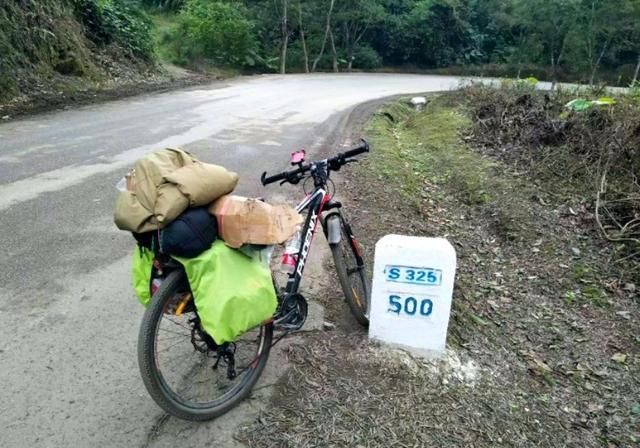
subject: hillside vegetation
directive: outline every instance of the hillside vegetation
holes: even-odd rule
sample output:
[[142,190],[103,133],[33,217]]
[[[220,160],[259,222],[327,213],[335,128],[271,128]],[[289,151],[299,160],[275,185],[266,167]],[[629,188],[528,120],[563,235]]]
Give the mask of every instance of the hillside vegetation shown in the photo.
[[79,88],[78,81],[83,80],[81,88],[98,87],[125,79],[134,80],[148,75],[155,70],[153,42],[150,33],[151,23],[147,16],[136,4],[122,0],[8,0],[0,3],[0,100],[6,100],[36,93],[60,93]]
[[0,113],[6,113],[6,103],[40,96],[59,97],[78,91],[113,89],[163,75],[160,67],[166,62],[216,74],[369,70],[430,71],[443,74],[501,76],[627,86],[637,84],[640,73],[640,0],[234,0],[6,0],[0,3],[0,103]]
[[391,67],[406,70],[426,69],[447,71],[458,74],[482,74],[492,76],[534,76],[540,79],[575,81],[590,83],[605,81],[610,84],[628,85],[638,78],[640,67],[640,2],[635,0],[300,0],[139,0],[147,7],[174,14],[175,26],[164,32],[164,42],[171,45],[170,57],[182,65],[204,59],[258,71],[303,72],[322,70],[342,71]]

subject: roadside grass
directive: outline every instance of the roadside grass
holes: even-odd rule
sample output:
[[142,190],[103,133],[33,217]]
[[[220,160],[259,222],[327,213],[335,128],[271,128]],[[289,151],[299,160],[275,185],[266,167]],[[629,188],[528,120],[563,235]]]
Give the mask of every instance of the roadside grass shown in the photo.
[[[389,181],[400,180],[400,185],[409,200],[419,209],[425,198],[431,197],[438,199],[451,194],[468,206],[479,206],[490,216],[498,235],[505,239],[529,239],[531,235],[522,231],[533,218],[526,200],[534,193],[527,183],[516,177],[506,173],[504,166],[469,150],[461,139],[460,131],[470,126],[470,122],[462,109],[447,104],[448,98],[433,97],[423,113],[415,113],[407,103],[400,102],[387,106],[371,120],[366,131],[367,135],[374,138],[376,145],[376,153],[371,159],[371,169],[380,173]],[[434,185],[442,187],[434,189],[429,187]]]
[[[368,345],[363,332],[338,325],[334,332],[309,335],[304,343],[292,347],[288,355],[293,366],[283,380],[271,406],[252,427],[243,428],[239,438],[251,447],[352,446],[601,447],[628,447],[640,443],[640,337],[635,319],[640,309],[633,297],[611,287],[610,274],[602,269],[602,262],[609,254],[593,233],[558,196],[545,193],[545,187],[473,148],[467,132],[471,123],[455,95],[432,96],[425,110],[417,113],[402,100],[383,107],[364,129],[374,148],[362,164],[346,174],[338,188],[359,185],[347,195],[354,231],[361,236],[366,260],[372,261],[375,242],[388,233],[447,237],[458,253],[458,268],[448,340],[449,351],[445,360],[435,365],[396,351]],[[341,297],[337,284],[328,281],[327,297]]]
[[[499,352],[515,354],[527,368],[530,378],[540,380],[550,388],[549,397],[563,395],[566,402],[586,405],[585,378],[555,367],[582,363],[608,370],[615,352],[636,352],[635,363],[624,366],[638,375],[638,331],[628,317],[639,309],[634,295],[619,290],[606,265],[614,250],[601,241],[591,222],[585,222],[574,210],[584,209],[581,182],[559,182],[559,176],[539,168],[532,175],[524,174],[474,148],[469,131],[471,124],[465,103],[454,93],[433,96],[423,112],[415,112],[404,100],[387,106],[370,121],[366,131],[373,139],[374,153],[363,170],[380,173],[382,183],[396,185],[422,218],[430,222],[426,229],[433,236],[447,236],[458,247],[459,267],[449,345],[480,353],[490,351],[496,354],[493,359],[484,358],[488,366],[498,367]],[[606,442],[619,446],[638,441],[639,433],[627,429],[638,420],[633,418],[613,430],[610,420],[589,416],[579,422],[593,431],[576,437],[576,447]],[[624,371],[603,380],[605,388],[640,390],[640,384]],[[621,418],[635,404],[622,395],[619,402],[609,402],[608,412]],[[515,365],[501,371],[516,384],[523,378]],[[481,348],[470,341],[482,339],[487,346]],[[532,384],[519,392],[529,394]]]

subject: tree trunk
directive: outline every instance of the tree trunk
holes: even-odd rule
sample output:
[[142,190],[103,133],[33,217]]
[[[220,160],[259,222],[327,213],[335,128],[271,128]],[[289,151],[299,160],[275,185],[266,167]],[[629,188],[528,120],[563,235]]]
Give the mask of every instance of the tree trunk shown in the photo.
[[517,74],[517,79],[521,78],[522,67],[523,63],[523,51],[522,49],[524,45],[525,41],[524,35],[524,31],[521,30],[517,42],[518,42],[517,47],[517,56],[518,60],[517,65],[518,69]]
[[328,38],[331,25],[331,16],[334,6],[335,0],[330,0],[330,4],[329,9],[327,15],[325,30],[324,36],[319,54],[314,60],[311,71],[315,72],[317,65],[322,57],[324,53],[325,48],[327,39]]
[[330,28],[329,35],[330,42],[332,53],[332,62],[333,72],[339,72],[337,57],[337,53],[336,51],[334,38],[332,30]]
[[554,90],[556,86],[557,82],[556,64],[556,60],[554,55],[552,51],[551,56],[552,78],[551,90]]
[[305,73],[309,73],[309,61],[308,54],[305,37],[302,19],[301,5],[300,0],[298,2],[298,21],[300,32],[302,46],[304,59],[304,65]]
[[557,69],[561,62],[565,49],[566,39],[566,35],[562,39],[562,43],[560,49],[556,57],[555,52],[552,46],[551,52],[552,74],[552,83],[551,90],[554,90],[557,84]]
[[345,32],[345,41],[347,48],[347,57],[348,61],[347,66],[347,71],[350,72],[352,71],[353,60],[354,46],[351,42],[351,35],[348,23],[347,25],[344,26]]
[[594,28],[595,28],[594,24],[596,13],[596,0],[591,1],[591,14],[589,20],[589,24],[587,29],[586,46],[586,50],[589,63],[590,67],[590,74],[589,83],[592,87],[595,77],[596,67],[598,63],[594,61],[595,44],[595,39],[594,35],[596,34]]
[[595,79],[596,74],[600,64],[608,48],[608,41],[605,41],[605,42],[601,51],[592,69],[590,76],[590,80],[589,82],[591,86],[593,86]]
[[286,61],[288,44],[289,34],[287,19],[287,14],[288,0],[283,0],[283,10],[281,26],[282,39],[282,43],[280,59],[280,73],[285,75],[286,71]]
[[367,31],[370,23],[364,23],[361,27],[357,24],[353,25],[353,28],[348,24],[345,25],[345,44],[347,51],[348,63],[347,67],[348,71],[352,71],[353,64],[355,52],[358,47],[360,40],[363,38]]
[[632,84],[634,84],[639,80],[640,72],[640,53],[638,56],[638,59],[632,82]]

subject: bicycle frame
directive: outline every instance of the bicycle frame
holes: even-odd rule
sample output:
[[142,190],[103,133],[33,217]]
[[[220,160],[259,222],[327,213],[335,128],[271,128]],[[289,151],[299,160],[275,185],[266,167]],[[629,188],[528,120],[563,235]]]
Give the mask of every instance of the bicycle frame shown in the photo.
[[330,197],[324,188],[318,187],[313,193],[309,195],[295,207],[298,213],[308,210],[307,216],[302,231],[303,238],[302,238],[298,252],[298,257],[294,272],[290,274],[287,282],[286,293],[294,293],[298,291],[312,242],[318,227],[318,222],[321,218],[324,206],[329,202]]
[[[308,164],[304,164],[304,152],[300,151],[292,154],[292,162],[297,168],[270,176],[264,171],[261,176],[261,182],[264,186],[277,182],[296,185],[302,181],[313,179],[314,190],[303,199],[295,208],[298,213],[308,212],[300,235],[294,269],[289,274],[283,294],[279,294],[280,302],[278,312],[274,317],[274,322],[283,329],[295,331],[301,329],[307,316],[307,303],[303,296],[298,292],[313,240],[320,223],[327,238],[336,266],[337,272],[345,297],[357,320],[364,325],[368,325],[368,318],[362,307],[362,302],[351,283],[350,277],[357,272],[360,284],[368,301],[369,293],[361,250],[349,224],[342,215],[340,202],[333,202],[327,187],[330,173],[339,171],[342,166],[355,161],[356,156],[369,152],[369,144],[363,140],[361,146],[327,159],[315,161]],[[344,242],[348,242],[352,254],[355,258],[355,266],[345,265],[345,252]],[[291,253],[287,250],[282,261],[289,265]]]

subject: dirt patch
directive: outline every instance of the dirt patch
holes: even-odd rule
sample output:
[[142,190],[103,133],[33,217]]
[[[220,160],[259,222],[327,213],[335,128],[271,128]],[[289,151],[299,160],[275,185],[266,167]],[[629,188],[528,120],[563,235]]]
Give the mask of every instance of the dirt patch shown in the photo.
[[441,366],[428,365],[403,354],[368,345],[365,332],[354,327],[339,326],[331,337],[310,338],[287,353],[292,365],[273,403],[255,425],[242,431],[241,440],[252,446],[520,446],[622,447],[636,445],[640,439],[640,340],[637,323],[640,308],[633,288],[620,288],[615,272],[605,267],[613,249],[601,241],[583,204],[546,193],[543,187],[495,159],[476,151],[463,139],[471,124],[464,111],[448,97],[434,98],[424,112],[418,113],[399,103],[386,108],[374,117],[365,130],[375,148],[364,164],[345,173],[338,190],[346,193],[353,224],[370,261],[376,240],[389,233],[447,237],[457,248],[459,265],[448,341],[449,357]]
[[4,121],[25,115],[39,113],[64,108],[70,106],[76,107],[80,105],[96,103],[123,98],[149,92],[160,92],[208,83],[224,77],[218,73],[200,73],[188,71],[171,66],[160,67],[141,72],[120,67],[114,67],[113,77],[107,81],[93,82],[79,77],[58,75],[53,79],[37,86],[32,86],[27,95],[20,95],[0,104],[0,120]]

